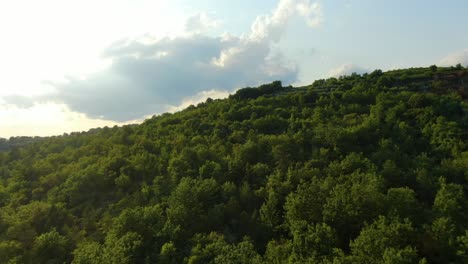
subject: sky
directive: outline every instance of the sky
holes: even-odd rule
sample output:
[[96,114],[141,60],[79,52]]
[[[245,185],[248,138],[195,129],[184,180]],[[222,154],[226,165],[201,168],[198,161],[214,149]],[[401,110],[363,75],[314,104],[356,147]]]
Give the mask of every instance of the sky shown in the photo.
[[97,127],[137,123],[153,115],[176,111],[210,98],[223,98],[240,88],[280,80],[287,85],[307,85],[318,79],[370,71],[436,65],[445,66],[458,64],[468,66],[468,25],[466,17],[468,0],[439,1],[431,0],[261,0],[257,1],[245,0],[230,1],[224,0],[41,0],[0,0],[0,137],[23,136],[47,136],[86,130]]

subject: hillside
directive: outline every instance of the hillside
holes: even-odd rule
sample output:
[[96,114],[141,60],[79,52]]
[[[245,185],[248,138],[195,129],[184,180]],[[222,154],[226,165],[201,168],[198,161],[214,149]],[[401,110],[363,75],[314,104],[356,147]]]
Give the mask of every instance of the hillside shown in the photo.
[[5,151],[7,151],[13,148],[16,148],[25,146],[34,142],[39,142],[42,138],[40,137],[11,137],[10,139],[0,138],[0,152]]
[[367,74],[319,80],[306,87],[283,87],[280,82],[239,90],[227,99],[206,101],[176,113],[156,116],[139,125],[96,129],[86,132],[48,138],[0,153],[0,263],[345,263],[468,263],[468,107],[467,100],[468,70],[459,66],[448,68],[418,68],[383,72],[379,70]]

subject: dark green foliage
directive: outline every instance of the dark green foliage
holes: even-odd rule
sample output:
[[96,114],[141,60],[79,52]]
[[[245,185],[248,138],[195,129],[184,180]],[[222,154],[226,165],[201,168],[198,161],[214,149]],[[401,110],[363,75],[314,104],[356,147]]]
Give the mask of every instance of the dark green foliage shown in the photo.
[[261,85],[260,87],[256,88],[252,88],[248,87],[248,88],[239,89],[235,94],[230,96],[231,99],[239,99],[243,100],[248,99],[255,99],[263,95],[268,95],[273,94],[279,92],[283,90],[282,83],[279,81],[275,81],[275,82],[268,84]]
[[0,158],[0,263],[74,263],[78,264],[115,263],[403,263],[466,263],[468,259],[468,124],[465,81],[468,71],[461,67],[446,68],[433,66],[386,72],[378,70],[368,74],[318,80],[309,86],[300,88],[282,87],[281,82],[240,90],[226,100],[210,100],[177,113],[156,116],[139,125],[96,129],[86,132],[28,141],[10,148],[15,139],[0,141]]

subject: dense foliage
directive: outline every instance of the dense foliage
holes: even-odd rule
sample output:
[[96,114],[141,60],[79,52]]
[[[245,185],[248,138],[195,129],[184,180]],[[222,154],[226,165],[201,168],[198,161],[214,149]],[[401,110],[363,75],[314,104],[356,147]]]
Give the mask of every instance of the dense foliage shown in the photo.
[[20,137],[11,137],[10,139],[0,138],[0,152],[3,151],[7,151],[13,148],[16,148],[24,146],[32,143],[41,141],[44,138],[38,137],[26,137],[22,136]]
[[435,67],[381,72],[320,80],[309,86],[300,88],[282,87],[279,82],[239,91],[228,99],[207,101],[177,113],[153,117],[140,125],[97,129],[87,132],[49,138],[0,154],[0,263],[191,263],[468,263],[468,136],[467,104],[464,100],[467,70],[462,68],[439,68]]

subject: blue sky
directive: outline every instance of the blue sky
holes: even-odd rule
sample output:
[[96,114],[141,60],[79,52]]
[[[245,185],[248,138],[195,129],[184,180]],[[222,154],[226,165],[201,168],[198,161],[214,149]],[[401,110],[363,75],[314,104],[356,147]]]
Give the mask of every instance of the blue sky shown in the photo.
[[[405,67],[422,66],[438,63],[441,59],[449,54],[466,49],[468,45],[468,22],[466,16],[468,9],[468,1],[460,0],[441,1],[425,0],[395,0],[391,1],[377,0],[330,0],[317,2],[321,3],[324,20],[320,28],[310,29],[298,19],[291,22],[288,29],[287,36],[280,43],[281,49],[286,52],[289,57],[299,61],[302,67],[301,81],[306,83],[327,75],[331,67],[337,67],[343,63],[355,64],[370,69],[380,68],[384,69]],[[275,8],[278,2],[270,0],[262,1],[250,1],[242,0],[234,2],[228,1],[203,0],[197,1],[196,6],[213,13],[222,18],[226,21],[224,29],[235,34],[241,34],[247,31],[256,17],[260,14],[266,14]],[[175,1],[189,6],[191,1]],[[187,11],[195,11],[196,7],[191,6]]]
[[50,0],[36,1],[19,0],[0,2],[0,31],[3,35],[0,50],[0,137],[62,134],[66,132],[86,130],[92,127],[140,122],[146,117],[168,111],[175,111],[209,98],[222,98],[241,87],[252,86],[278,79],[287,84],[301,85],[310,83],[317,79],[377,69],[385,70],[418,66],[468,64],[468,40],[466,15],[468,11],[468,2],[460,0],[445,1],[321,0],[268,0],[256,1],[196,0],[122,0],[80,1]]

